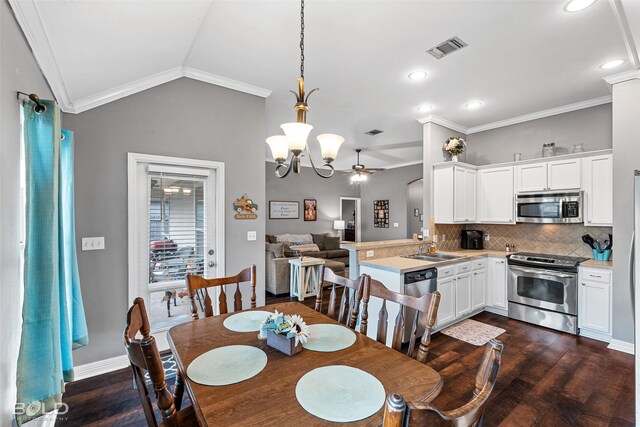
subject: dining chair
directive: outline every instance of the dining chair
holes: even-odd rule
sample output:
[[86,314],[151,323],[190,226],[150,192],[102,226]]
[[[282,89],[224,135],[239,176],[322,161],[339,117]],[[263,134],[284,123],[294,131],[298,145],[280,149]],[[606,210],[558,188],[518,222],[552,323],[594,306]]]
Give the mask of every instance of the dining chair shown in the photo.
[[[337,275],[331,268],[320,266],[320,277],[322,277],[322,285],[318,287],[316,295],[315,311],[322,312],[324,288],[327,283],[331,285],[331,292],[329,297],[327,315],[352,329],[355,329],[359,313],[360,303],[362,299],[363,291],[362,287],[364,275],[354,280]],[[339,287],[342,287],[340,301],[338,302]]]
[[250,282],[251,288],[251,308],[256,308],[256,265],[246,268],[236,275],[227,277],[208,279],[201,276],[191,275],[186,276],[188,290],[191,303],[192,319],[199,320],[198,310],[195,299],[196,297],[200,298],[202,294],[196,296],[197,291],[201,291],[204,295],[204,313],[205,317],[213,316],[213,312],[212,301],[208,292],[208,288],[219,288],[220,292],[218,299],[219,314],[224,314],[228,313],[226,287],[235,283],[234,304],[234,311],[238,311],[242,310],[242,293],[240,287],[240,283]]
[[470,426],[481,426],[486,404],[492,392],[497,378],[504,346],[501,341],[493,339],[488,342],[475,379],[475,386],[472,399],[464,405],[458,408],[446,411],[438,409],[429,402],[406,402],[400,394],[393,393],[388,396],[385,407],[383,422],[383,427],[404,427],[416,425],[430,425],[465,427]]
[[368,305],[371,297],[376,297],[382,299],[382,305],[378,315],[376,338],[378,342],[386,344],[389,323],[387,306],[387,301],[399,304],[400,308],[394,322],[391,347],[396,350],[401,351],[407,321],[412,319],[405,319],[407,309],[415,310],[407,354],[411,358],[414,350],[421,313],[426,319],[424,332],[421,337],[416,359],[422,363],[426,363],[431,339],[431,332],[435,324],[440,300],[440,292],[428,293],[420,297],[416,297],[395,292],[390,290],[380,282],[365,274],[363,285],[361,324],[361,332],[366,334],[368,327]]
[[[128,311],[126,324],[123,335],[124,343],[134,376],[134,380],[140,396],[146,420],[149,426],[158,426],[147,387],[144,371],[147,371],[152,382],[158,407],[163,420],[162,426],[198,426],[197,420],[192,406],[180,410],[184,390],[184,385],[181,378],[178,374],[173,396],[169,391],[165,379],[165,375],[162,361],[158,351],[155,339],[150,333],[150,326],[143,298],[137,297]],[[140,334],[141,338],[136,337]]]

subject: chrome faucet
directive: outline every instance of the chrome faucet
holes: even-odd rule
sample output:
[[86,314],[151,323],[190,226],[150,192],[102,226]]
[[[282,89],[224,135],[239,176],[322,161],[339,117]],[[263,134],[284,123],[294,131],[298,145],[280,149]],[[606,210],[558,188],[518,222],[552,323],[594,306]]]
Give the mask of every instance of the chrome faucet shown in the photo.
[[423,255],[424,249],[424,244],[421,244],[419,248],[418,255]]

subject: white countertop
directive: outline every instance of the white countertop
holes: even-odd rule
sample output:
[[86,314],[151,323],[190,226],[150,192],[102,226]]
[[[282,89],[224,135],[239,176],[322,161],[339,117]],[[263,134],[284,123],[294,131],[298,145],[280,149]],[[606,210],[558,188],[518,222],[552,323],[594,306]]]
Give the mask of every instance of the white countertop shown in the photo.
[[440,267],[448,265],[480,258],[493,257],[505,257],[512,252],[485,250],[461,250],[457,251],[440,251],[437,253],[456,255],[461,257],[450,260],[445,260],[434,262],[425,261],[416,259],[406,258],[398,256],[394,257],[360,261],[360,266],[365,266],[395,272],[402,274],[428,268]]

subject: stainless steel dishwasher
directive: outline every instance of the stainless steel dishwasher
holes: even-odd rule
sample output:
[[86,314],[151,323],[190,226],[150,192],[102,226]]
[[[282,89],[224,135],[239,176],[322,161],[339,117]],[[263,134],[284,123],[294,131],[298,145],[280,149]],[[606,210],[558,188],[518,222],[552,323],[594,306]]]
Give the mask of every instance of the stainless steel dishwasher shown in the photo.
[[[437,268],[430,268],[426,269],[405,273],[404,278],[404,294],[416,297],[420,297],[428,293],[432,293],[437,291]],[[416,312],[413,309],[405,308],[405,329],[403,342],[408,342],[410,339],[411,331]],[[421,337],[424,332],[427,317],[421,314],[419,320],[417,333],[417,337]]]

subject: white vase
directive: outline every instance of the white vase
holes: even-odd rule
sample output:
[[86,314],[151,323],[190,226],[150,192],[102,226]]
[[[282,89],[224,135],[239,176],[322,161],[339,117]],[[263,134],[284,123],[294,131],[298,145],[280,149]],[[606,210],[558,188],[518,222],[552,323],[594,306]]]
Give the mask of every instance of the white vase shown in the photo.
[[456,162],[458,162],[459,161],[458,156],[457,154],[451,156],[451,161]]

